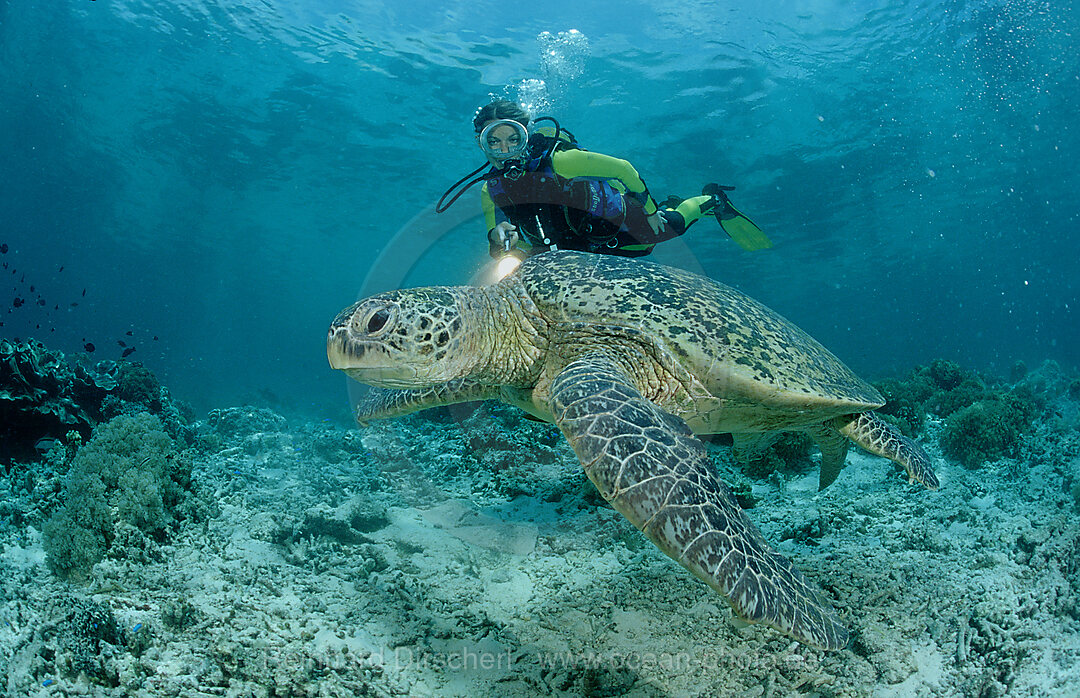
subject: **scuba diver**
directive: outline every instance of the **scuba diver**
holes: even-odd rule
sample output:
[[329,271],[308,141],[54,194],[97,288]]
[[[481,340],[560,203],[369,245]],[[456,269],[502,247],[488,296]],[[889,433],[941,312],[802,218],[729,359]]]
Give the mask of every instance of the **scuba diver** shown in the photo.
[[[684,200],[671,196],[659,207],[635,168],[625,160],[585,150],[553,117],[541,117],[532,122],[550,121],[553,125],[529,133],[530,116],[516,103],[499,99],[479,108],[472,123],[488,162],[453,185],[441,198],[435,211],[444,211],[470,186],[483,180],[481,199],[488,231],[489,253],[497,259],[511,253],[522,256],[557,248],[632,257],[648,255],[656,244],[681,235],[703,215],[716,216],[724,230],[746,250],[763,249],[773,245],[760,229],[731,205],[726,193],[734,187],[707,184],[702,195]],[[486,172],[466,184],[445,204],[447,197],[464,182],[487,168]]]

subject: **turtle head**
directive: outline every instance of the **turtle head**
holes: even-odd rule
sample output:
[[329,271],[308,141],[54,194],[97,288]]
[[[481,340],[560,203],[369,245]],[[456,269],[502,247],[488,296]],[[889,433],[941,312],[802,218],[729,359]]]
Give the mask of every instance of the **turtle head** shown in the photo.
[[327,341],[327,353],[330,365],[362,383],[385,388],[418,388],[443,382],[468,374],[470,367],[468,358],[475,355],[468,343],[467,323],[462,319],[460,295],[451,287],[428,287],[389,292],[362,300],[339,313],[330,326]]

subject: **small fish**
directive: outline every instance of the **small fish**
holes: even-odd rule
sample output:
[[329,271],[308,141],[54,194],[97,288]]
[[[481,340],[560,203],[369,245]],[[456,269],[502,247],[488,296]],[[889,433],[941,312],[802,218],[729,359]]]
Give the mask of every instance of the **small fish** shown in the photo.
[[117,344],[122,348],[128,346],[121,340],[117,340]]
[[15,297],[13,301],[13,307],[18,308],[22,306],[25,302],[25,300],[19,297]]
[[86,293],[86,289],[84,288],[82,291],[82,296],[85,297]]
[[89,342],[88,342],[84,344],[84,348],[88,353],[93,352],[94,352],[96,348],[94,344]]
[[9,250],[9,246],[5,243],[1,244],[0,245],[0,254],[6,254]]
[[133,332],[132,330],[128,330],[125,334],[128,336],[133,336]]
[[79,305],[78,302],[72,302],[70,305],[71,308],[76,307]]
[[37,305],[41,306],[45,306],[47,304],[45,300],[43,298],[39,298],[37,302]]
[[62,272],[63,271],[65,267],[62,265],[61,265],[58,270],[58,272]]
[[159,339],[159,337],[155,335],[152,339],[154,341],[158,341]]
[[123,352],[121,358],[125,358],[132,354],[132,353],[136,351],[135,347],[127,347]]
[[51,436],[47,436],[39,439],[35,444],[35,449],[40,453],[45,453],[57,446],[63,446],[63,442],[59,439]]
[[59,308],[58,304],[56,304],[54,308],[54,310],[58,310]]
[[30,287],[30,293],[34,293],[35,291],[35,287],[36,286],[32,285]]

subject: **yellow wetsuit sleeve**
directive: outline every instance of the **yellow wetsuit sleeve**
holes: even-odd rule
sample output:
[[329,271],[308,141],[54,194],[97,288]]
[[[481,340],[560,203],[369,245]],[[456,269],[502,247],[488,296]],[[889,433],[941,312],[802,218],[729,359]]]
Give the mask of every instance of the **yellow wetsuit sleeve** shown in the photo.
[[568,150],[554,153],[552,160],[553,171],[560,176],[570,179],[584,177],[619,180],[629,193],[644,196],[645,213],[650,215],[656,212],[657,208],[654,200],[649,196],[645,183],[636,170],[628,161],[599,153],[580,150]]
[[481,188],[481,204],[487,231],[491,231],[496,226],[499,221],[496,214],[496,208],[488,189],[486,181]]

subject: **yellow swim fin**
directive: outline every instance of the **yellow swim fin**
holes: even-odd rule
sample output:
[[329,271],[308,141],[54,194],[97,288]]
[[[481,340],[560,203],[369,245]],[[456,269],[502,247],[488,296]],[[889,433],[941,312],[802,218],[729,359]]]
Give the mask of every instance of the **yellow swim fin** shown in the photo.
[[702,194],[714,196],[717,201],[716,209],[714,213],[722,228],[739,246],[746,250],[751,251],[771,248],[773,244],[766,234],[751,220],[732,205],[726,193],[734,188],[715,184],[708,184],[703,189]]
[[724,210],[717,214],[718,221],[727,234],[742,248],[749,251],[771,248],[773,244],[770,238],[748,218],[728,203]]

